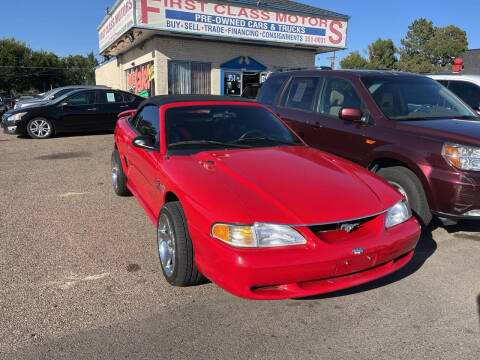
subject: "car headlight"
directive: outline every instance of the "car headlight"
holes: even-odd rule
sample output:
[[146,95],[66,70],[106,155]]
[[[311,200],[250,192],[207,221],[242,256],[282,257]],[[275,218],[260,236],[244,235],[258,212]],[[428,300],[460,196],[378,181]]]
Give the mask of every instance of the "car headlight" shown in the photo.
[[459,169],[464,170],[480,171],[480,148],[469,146],[454,144],[447,143],[443,145],[442,153],[443,157],[452,165]]
[[247,225],[221,224],[213,224],[211,232],[213,237],[233,246],[238,247],[260,248],[285,246],[306,244],[306,239],[299,233],[291,227],[286,225],[281,225],[261,223],[255,223],[253,226]]
[[23,113],[19,113],[9,116],[7,119],[7,121],[15,121],[20,120],[23,116],[27,114],[27,112],[21,112]]
[[410,208],[405,200],[401,200],[394,205],[388,209],[385,222],[385,227],[388,229],[392,227],[402,223],[410,219],[412,215]]

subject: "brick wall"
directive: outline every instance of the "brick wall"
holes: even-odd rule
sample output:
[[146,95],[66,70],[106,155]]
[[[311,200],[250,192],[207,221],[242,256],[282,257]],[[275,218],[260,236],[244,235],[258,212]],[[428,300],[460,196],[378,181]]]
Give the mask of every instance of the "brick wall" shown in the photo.
[[155,59],[156,95],[168,94],[168,60],[208,62],[212,64],[211,78],[212,94],[221,94],[221,76],[220,65],[234,58],[241,56],[249,56],[267,67],[268,72],[278,71],[279,69],[296,68],[312,68],[315,64],[315,52],[306,50],[273,48],[273,47],[223,43],[219,42],[202,41],[163,37],[150,39],[141,47],[137,47],[123,55],[119,56],[118,60],[107,64],[97,69],[97,84],[111,86],[112,83],[119,86],[113,86],[126,91],[125,70]]

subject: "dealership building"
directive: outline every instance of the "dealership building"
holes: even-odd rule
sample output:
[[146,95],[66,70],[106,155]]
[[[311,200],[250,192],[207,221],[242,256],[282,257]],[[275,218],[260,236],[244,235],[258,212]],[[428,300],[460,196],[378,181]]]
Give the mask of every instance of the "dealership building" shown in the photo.
[[314,67],[316,54],[345,49],[349,16],[288,0],[217,0],[213,1],[179,0],[118,0],[98,27],[100,53],[106,61],[96,68],[96,81],[98,85],[105,85],[145,96],[172,94],[207,94],[239,96],[249,83],[262,83],[271,72]]

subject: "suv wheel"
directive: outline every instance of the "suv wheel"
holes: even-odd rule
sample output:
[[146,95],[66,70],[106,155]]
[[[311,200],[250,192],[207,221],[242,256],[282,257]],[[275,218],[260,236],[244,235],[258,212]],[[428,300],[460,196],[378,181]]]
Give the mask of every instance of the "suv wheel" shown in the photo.
[[44,118],[34,118],[28,122],[27,127],[27,131],[30,137],[37,139],[45,139],[51,137],[53,134],[53,125],[48,119]]
[[198,270],[194,262],[194,251],[190,236],[188,231],[186,218],[181,205],[179,201],[167,203],[163,206],[158,219],[157,230],[157,238],[159,257],[163,273],[167,281],[174,286],[188,286],[200,284],[204,281],[204,277]]
[[421,221],[422,225],[426,226],[430,223],[432,216],[421,182],[413,172],[407,168],[399,166],[382,168],[376,173],[388,182],[400,192],[405,198],[409,204],[415,216]]

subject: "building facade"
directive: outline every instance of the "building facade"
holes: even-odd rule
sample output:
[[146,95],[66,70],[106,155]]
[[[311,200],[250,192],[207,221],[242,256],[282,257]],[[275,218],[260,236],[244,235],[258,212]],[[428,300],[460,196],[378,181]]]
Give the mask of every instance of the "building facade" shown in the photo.
[[208,94],[240,96],[249,83],[262,83],[271,72],[314,67],[316,54],[344,49],[346,45],[348,16],[291,1],[281,0],[252,1],[248,0],[210,1],[180,0],[118,0],[98,28],[100,53],[107,61],[96,68],[96,81],[98,85],[105,85],[144,96],[171,94]]

